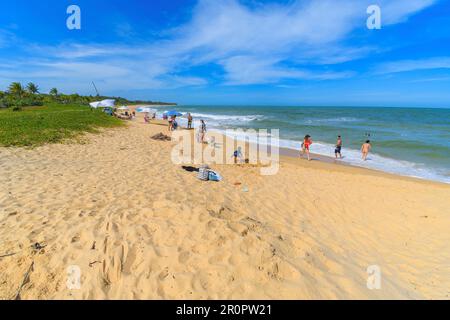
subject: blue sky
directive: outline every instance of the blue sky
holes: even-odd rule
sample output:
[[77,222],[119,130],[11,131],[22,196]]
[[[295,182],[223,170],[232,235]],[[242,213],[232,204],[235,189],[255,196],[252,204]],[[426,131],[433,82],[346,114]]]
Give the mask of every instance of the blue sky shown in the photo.
[[[450,107],[450,0],[305,0],[301,1],[213,0],[160,1],[78,0],[15,0],[0,4],[0,90],[5,90],[12,81],[36,82],[44,93],[54,86],[66,93],[96,94],[90,82],[94,80],[102,95],[119,95],[134,99],[146,99],[177,102],[181,104],[264,104],[295,105]],[[372,4],[380,5],[382,17],[382,30],[370,30],[366,27],[367,7]],[[68,30],[66,26],[67,7],[74,4],[81,8],[81,30]]]

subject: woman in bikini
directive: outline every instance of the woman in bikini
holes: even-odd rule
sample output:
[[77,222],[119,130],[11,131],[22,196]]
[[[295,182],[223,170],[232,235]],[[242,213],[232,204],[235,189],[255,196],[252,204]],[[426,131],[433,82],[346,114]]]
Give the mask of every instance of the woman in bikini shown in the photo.
[[312,143],[312,140],[310,135],[306,135],[303,141],[302,145],[302,149],[301,156],[303,156],[306,152],[308,160],[309,161],[311,160],[310,155],[310,147]]

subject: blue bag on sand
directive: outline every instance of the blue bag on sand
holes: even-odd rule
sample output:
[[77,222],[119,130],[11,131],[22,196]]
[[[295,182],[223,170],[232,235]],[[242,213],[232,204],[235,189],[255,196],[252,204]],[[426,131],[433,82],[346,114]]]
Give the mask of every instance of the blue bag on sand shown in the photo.
[[217,181],[217,182],[222,180],[222,177],[217,173],[211,170],[209,172],[209,180],[212,181]]

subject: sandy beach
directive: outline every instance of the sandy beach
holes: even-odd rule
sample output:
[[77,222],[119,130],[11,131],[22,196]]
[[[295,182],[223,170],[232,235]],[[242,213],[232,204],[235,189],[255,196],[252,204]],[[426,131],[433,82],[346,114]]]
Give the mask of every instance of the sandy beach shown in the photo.
[[[14,299],[20,291],[20,299],[450,299],[450,185],[396,176],[369,170],[319,161],[308,161],[282,156],[278,175],[262,176],[257,165],[213,165],[224,178],[222,182],[201,182],[194,173],[186,171],[171,162],[172,142],[155,141],[149,137],[168,130],[160,125],[144,124],[139,118],[126,128],[109,129],[99,134],[86,135],[76,143],[46,145],[35,149],[0,148],[0,299]],[[369,290],[367,286],[367,267],[377,265],[381,271],[381,289]],[[76,291],[67,288],[67,268],[77,265],[81,272],[81,287]]]

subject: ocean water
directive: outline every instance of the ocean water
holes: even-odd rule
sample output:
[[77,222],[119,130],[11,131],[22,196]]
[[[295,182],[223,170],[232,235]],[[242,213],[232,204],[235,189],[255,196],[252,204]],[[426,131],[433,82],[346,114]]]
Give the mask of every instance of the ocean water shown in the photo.
[[[338,135],[342,136],[344,144],[342,152],[344,157],[342,161],[349,164],[407,176],[450,183],[450,109],[390,108],[338,107],[292,107],[270,106],[178,106],[177,111],[184,113],[190,112],[195,120],[193,125],[197,127],[199,119],[204,119],[209,129],[223,130],[228,128],[259,129],[280,129],[280,146],[299,150],[303,137],[307,134],[311,135],[314,143],[310,152],[334,157],[334,146]],[[367,161],[361,161],[360,148],[366,139],[371,139],[373,149]],[[181,122],[185,122],[182,117]]]

